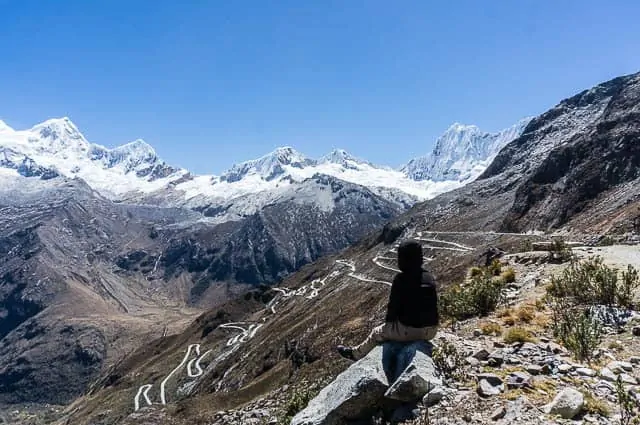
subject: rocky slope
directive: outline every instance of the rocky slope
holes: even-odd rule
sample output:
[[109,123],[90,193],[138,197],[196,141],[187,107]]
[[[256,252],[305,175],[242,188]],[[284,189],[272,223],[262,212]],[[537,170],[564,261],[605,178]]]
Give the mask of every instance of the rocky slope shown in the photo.
[[523,134],[505,147],[478,180],[465,187],[443,195],[416,207],[412,219],[424,222],[433,229],[525,231],[563,228],[604,233],[608,232],[621,233],[633,230],[638,214],[638,116],[640,96],[640,73],[611,80],[563,101],[547,112],[533,119],[526,127]]
[[[589,232],[631,228],[636,197],[635,150],[640,73],[612,80],[564,101],[546,113],[532,120],[519,138],[508,144],[477,182],[418,205],[363,242],[332,257],[325,257],[287,278],[277,289],[263,290],[233,304],[225,305],[204,314],[182,334],[154,340],[104,376],[89,396],[67,412],[66,423],[220,423],[258,423],[280,415],[287,406],[288,398],[309,388],[311,383],[334,378],[349,365],[334,353],[335,344],[358,342],[383,317],[389,285],[396,266],[393,259],[398,240],[412,237],[424,245],[427,264],[443,287],[463,280],[470,265],[476,264],[487,246],[497,246],[514,254],[543,236],[517,233],[530,230],[554,230],[590,241]],[[474,390],[457,393],[445,403],[444,417],[459,421],[486,423],[500,403],[479,398]],[[556,272],[524,255],[524,260],[510,257],[519,278],[506,295],[513,303],[534,302],[528,296],[539,283]],[[526,400],[533,408],[507,406],[503,418],[545,422],[542,400]],[[441,334],[464,351],[491,348],[493,339],[474,340],[470,328],[458,335]],[[513,345],[504,354],[534,365],[548,349],[537,345],[524,354]],[[574,381],[553,371],[554,388],[544,393],[550,398]],[[568,371],[575,367],[560,349],[554,357]],[[498,379],[486,376],[475,382],[490,392]],[[551,336],[537,329],[540,344]],[[267,416],[257,413],[257,407],[267,411]],[[514,378],[521,385],[525,375]]]

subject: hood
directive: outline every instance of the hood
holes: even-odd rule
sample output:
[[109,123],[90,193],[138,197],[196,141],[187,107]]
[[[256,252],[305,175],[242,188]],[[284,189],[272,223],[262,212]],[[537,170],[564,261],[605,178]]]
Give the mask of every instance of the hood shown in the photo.
[[398,267],[403,272],[412,272],[421,270],[423,262],[422,246],[417,241],[408,241],[401,244],[398,249]]

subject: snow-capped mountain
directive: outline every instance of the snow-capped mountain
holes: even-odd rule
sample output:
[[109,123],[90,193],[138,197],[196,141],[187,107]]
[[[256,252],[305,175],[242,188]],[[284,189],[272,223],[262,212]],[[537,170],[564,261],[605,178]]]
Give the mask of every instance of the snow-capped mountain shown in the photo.
[[497,133],[484,132],[474,125],[466,125],[455,123],[441,136],[436,141],[434,149],[429,155],[412,160],[401,169],[409,177],[417,181],[429,180],[437,182],[448,181],[468,182],[473,180],[479,176],[493,160],[500,150],[510,142],[520,136],[533,117],[527,117],[510,127]]
[[17,131],[0,121],[0,166],[25,177],[40,176],[50,177],[60,175],[68,177],[80,177],[96,190],[109,197],[116,198],[121,195],[133,191],[152,191],[164,187],[171,181],[183,176],[187,171],[172,167],[160,160],[151,146],[140,139],[113,149],[88,142],[71,120],[66,118],[48,120],[28,130]]
[[437,140],[433,152],[425,157],[415,159],[399,170],[377,165],[355,157],[339,148],[318,159],[310,158],[290,147],[281,147],[259,158],[234,165],[221,175],[192,175],[186,170],[173,167],[161,160],[150,145],[139,140],[111,149],[88,141],[69,118],[48,120],[29,129],[17,131],[0,120],[0,176],[8,174],[48,179],[60,176],[83,179],[95,190],[114,200],[193,208],[203,211],[218,211],[217,218],[241,217],[254,212],[297,189],[311,179],[323,175],[361,186],[403,208],[466,184],[481,174],[502,147],[521,134],[529,119],[525,119],[504,131],[494,134],[483,132],[475,126],[453,125]]

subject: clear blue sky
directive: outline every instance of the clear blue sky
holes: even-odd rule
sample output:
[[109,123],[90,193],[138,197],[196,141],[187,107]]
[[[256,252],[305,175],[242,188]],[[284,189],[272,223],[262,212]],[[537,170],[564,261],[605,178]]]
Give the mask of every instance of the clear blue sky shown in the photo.
[[336,146],[375,162],[395,166],[429,151],[435,138],[453,122],[474,123],[491,132],[509,125],[523,116],[541,113],[562,99],[609,78],[640,70],[640,1],[541,0],[397,1],[382,0],[288,1],[60,0],[0,0],[0,118],[16,128],[24,128],[51,117],[70,116],[90,140],[111,147],[139,137],[149,141],[166,161],[202,173],[220,173],[234,162],[259,156],[278,146],[290,145],[311,156],[320,156]]

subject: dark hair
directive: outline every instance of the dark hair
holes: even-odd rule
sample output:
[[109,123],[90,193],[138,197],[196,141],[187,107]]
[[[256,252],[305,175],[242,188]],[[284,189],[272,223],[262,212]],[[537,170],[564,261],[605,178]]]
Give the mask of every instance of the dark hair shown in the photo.
[[416,271],[422,269],[423,257],[422,247],[418,242],[411,240],[402,243],[398,249],[398,265],[400,270],[404,272]]

